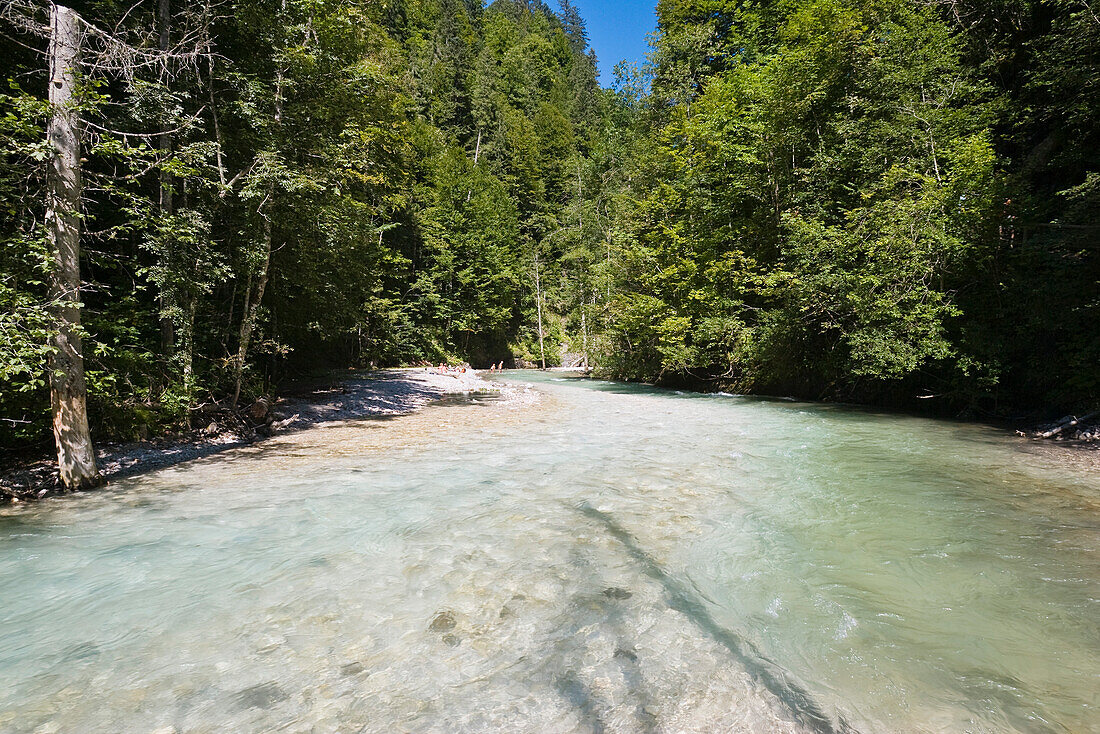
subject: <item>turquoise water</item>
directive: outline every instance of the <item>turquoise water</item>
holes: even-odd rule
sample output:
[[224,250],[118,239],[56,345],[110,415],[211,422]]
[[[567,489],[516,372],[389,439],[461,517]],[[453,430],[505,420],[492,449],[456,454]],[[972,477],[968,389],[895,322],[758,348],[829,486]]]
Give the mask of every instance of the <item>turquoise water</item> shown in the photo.
[[2,511],[0,515],[0,732],[417,731],[645,732],[712,731],[1100,732],[1100,478],[1058,453],[1038,453],[992,429],[845,408],[730,396],[701,396],[519,372],[508,381],[533,382],[543,399],[530,406],[493,402],[431,407],[413,416],[317,428],[118,483],[104,491]]

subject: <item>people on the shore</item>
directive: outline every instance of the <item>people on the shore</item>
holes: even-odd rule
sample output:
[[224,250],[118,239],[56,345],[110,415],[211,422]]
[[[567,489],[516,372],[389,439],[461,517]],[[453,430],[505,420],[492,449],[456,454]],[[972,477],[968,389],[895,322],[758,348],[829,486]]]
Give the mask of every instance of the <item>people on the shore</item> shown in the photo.
[[426,368],[438,374],[455,376],[455,375],[469,372],[473,369],[468,363],[452,366],[441,361],[437,367]]
[[[449,365],[444,362],[440,362],[437,367],[427,364],[423,368],[428,371],[443,375],[450,375],[454,373],[465,373],[473,369],[469,364],[454,366]],[[491,374],[494,373],[502,373],[504,370],[504,360],[496,363],[492,363],[486,371]]]

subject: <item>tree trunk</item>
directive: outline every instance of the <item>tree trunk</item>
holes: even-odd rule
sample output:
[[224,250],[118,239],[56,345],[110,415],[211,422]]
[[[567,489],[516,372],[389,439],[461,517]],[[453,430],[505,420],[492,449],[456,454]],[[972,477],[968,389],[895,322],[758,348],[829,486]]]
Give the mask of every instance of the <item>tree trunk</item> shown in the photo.
[[586,304],[582,302],[581,318],[582,338],[582,355],[584,368],[587,369],[589,365],[588,354],[588,340],[585,309]]
[[[474,163],[476,168],[478,161],[480,153],[481,137],[481,130],[479,127],[478,132],[477,143],[476,143]],[[472,194],[472,188],[468,192],[466,199],[466,203],[469,204]]]
[[252,288],[250,281],[245,294],[245,305],[242,316],[242,321],[239,334],[238,351],[235,362],[235,386],[232,401],[232,407],[236,408],[242,387],[243,373],[259,307],[263,297],[267,282],[272,248],[272,225],[270,217],[265,211],[262,215],[264,219],[263,229],[264,235],[264,259],[257,277],[255,297],[250,298]]
[[[251,282],[252,278],[250,273],[245,295],[245,303],[239,335],[238,352],[235,362],[235,386],[232,401],[233,409],[237,406],[241,390],[244,370],[253,330],[268,279],[272,249],[272,231],[271,210],[275,193],[273,182],[269,182],[265,203],[261,205],[259,213],[263,220],[264,257],[257,278],[256,293],[250,302]],[[283,94],[284,70],[279,67],[276,78],[275,111],[274,117],[275,125],[280,127],[283,108]]]
[[76,489],[96,484],[98,475],[88,423],[85,380],[80,332],[80,273],[79,269],[80,225],[79,213],[81,188],[78,118],[74,98],[81,32],[79,16],[67,6],[52,5],[50,20],[49,69],[49,99],[51,111],[47,134],[52,154],[49,165],[46,221],[52,264],[50,275],[50,300],[55,321],[55,331],[50,340],[54,351],[49,360],[50,385],[54,435],[57,447],[60,478],[66,489]]
[[534,259],[535,269],[536,301],[537,305],[539,345],[540,349],[541,367],[544,371],[546,368],[546,363],[545,359],[543,329],[540,279],[537,252]]
[[577,164],[578,191],[577,208],[578,206],[578,235],[583,241],[583,190],[580,165],[580,160],[579,157],[576,162]]
[[181,335],[180,355],[184,394],[187,402],[187,414],[186,419],[187,427],[191,429],[191,414],[190,410],[193,402],[194,384],[193,366],[194,344],[194,330],[196,307],[196,298],[189,298]]
[[[163,354],[172,355],[175,349],[175,330],[172,317],[165,314],[168,309],[178,305],[178,287],[174,284],[163,286],[166,292],[162,292],[159,296],[161,311],[160,321],[162,348]],[[158,50],[163,54],[167,54],[170,40],[170,0],[158,0]],[[158,178],[158,198],[159,212],[162,218],[172,215],[174,209],[170,174],[161,169]],[[162,160],[167,158],[172,146],[171,135],[168,131],[168,120],[162,119],[157,144],[159,156]],[[166,239],[167,249],[162,256],[165,260],[166,269],[171,273],[176,272],[175,244],[170,237]]]
[[224,197],[227,183],[225,175],[225,168],[223,163],[222,146],[216,100],[214,92],[214,55],[210,54],[207,58],[208,62],[210,108],[213,125],[216,161],[220,183],[223,189],[218,194]]
[[1053,429],[1036,434],[1040,438],[1050,438],[1061,433],[1067,428],[1071,428],[1088,421],[1100,414],[1100,410],[1085,415],[1081,418],[1069,417]]
[[612,279],[611,264],[612,226],[612,220],[609,212],[609,208],[605,205],[605,209],[604,213],[607,224],[605,234],[605,274],[606,296],[607,301],[610,302],[611,285]]

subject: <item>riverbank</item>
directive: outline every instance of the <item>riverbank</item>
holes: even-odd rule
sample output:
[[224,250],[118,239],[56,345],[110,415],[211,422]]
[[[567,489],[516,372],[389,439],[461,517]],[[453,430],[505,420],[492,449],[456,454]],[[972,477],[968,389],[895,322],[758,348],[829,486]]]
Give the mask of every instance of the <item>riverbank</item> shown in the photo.
[[632,379],[600,369],[582,371],[565,368],[550,368],[608,380],[650,385],[664,389],[704,394],[728,395],[737,394],[760,398],[843,406],[871,411],[886,411],[892,413],[991,426],[1005,433],[1025,439],[1039,450],[1047,446],[1053,451],[1062,450],[1100,470],[1100,410],[1085,409],[1050,421],[1050,410],[1034,410],[1012,417],[1006,413],[984,413],[969,409],[948,409],[944,406],[919,405],[925,398],[917,397],[909,401],[840,400],[818,395],[807,395],[796,390],[768,392],[743,391],[735,384],[721,378],[707,378],[690,374],[674,373],[653,382]]
[[[136,442],[97,444],[97,462],[103,483],[174,465],[259,441],[276,434],[339,421],[398,416],[410,413],[446,396],[476,393],[496,393],[516,403],[531,399],[525,390],[489,381],[473,370],[438,373],[432,368],[397,368],[341,375],[323,384],[299,389],[275,400],[263,399],[187,433]],[[54,457],[43,456],[36,459],[16,461],[0,469],[0,504],[34,501],[62,493]]]

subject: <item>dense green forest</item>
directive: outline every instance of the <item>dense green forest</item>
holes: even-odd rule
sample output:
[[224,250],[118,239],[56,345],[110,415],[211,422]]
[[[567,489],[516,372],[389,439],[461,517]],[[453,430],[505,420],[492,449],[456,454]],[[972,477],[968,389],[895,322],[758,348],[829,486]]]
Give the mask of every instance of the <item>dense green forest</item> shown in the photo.
[[[225,0],[203,4],[163,0],[78,2],[72,85],[57,83],[57,5],[13,0],[0,13],[3,75],[0,110],[0,445],[19,452],[50,444],[51,408],[56,419],[67,342],[81,358],[93,437],[129,438],[188,427],[199,410],[228,409],[295,377],[323,368],[457,361],[555,364],[575,353],[609,376],[993,416],[1093,406],[1100,397],[1100,15],[1084,0],[660,0],[651,61],[639,69],[620,64],[612,89],[600,88],[583,18],[568,0],[555,9],[534,0]],[[59,274],[57,125],[67,114],[79,138],[78,206],[80,303]],[[48,99],[70,85],[74,92],[62,115]]]
[[934,408],[978,415],[1095,404],[1100,394],[1100,226],[1100,16],[1082,0],[932,1],[899,0],[754,2],[662,0],[651,97],[641,125],[647,148],[635,156],[637,172],[610,317],[608,362],[617,372],[648,379],[686,374],[723,375],[738,389],[911,406],[924,398]]

